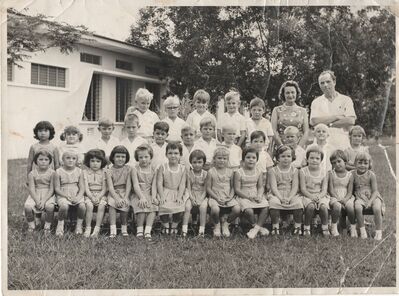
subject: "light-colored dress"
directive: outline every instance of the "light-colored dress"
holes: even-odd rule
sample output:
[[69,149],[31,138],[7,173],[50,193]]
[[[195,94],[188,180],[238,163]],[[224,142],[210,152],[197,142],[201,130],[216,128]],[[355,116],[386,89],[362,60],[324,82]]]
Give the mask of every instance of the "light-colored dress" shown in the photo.
[[[312,194],[316,194],[321,193],[323,184],[324,181],[327,176],[325,171],[324,169],[320,169],[318,176],[312,176],[308,168],[309,167],[305,167],[300,170],[302,171],[305,178],[306,188],[308,192]],[[303,206],[306,208],[310,203],[314,203],[316,205],[316,209],[319,210],[320,206],[325,205],[329,210],[330,197],[326,194],[324,197],[320,198],[318,202],[314,202],[309,198],[303,196]]]
[[[43,201],[46,197],[50,188],[51,180],[53,177],[54,170],[50,168],[45,172],[43,173],[39,173],[35,168],[28,174],[32,176],[33,176],[34,181],[35,185],[36,197],[41,201]],[[33,198],[29,195],[25,203],[25,207],[29,206],[36,213],[40,213],[43,212],[36,208],[36,203]],[[53,193],[51,197],[46,201],[45,205],[50,204],[56,204],[54,193]]]
[[202,170],[200,175],[195,175],[193,170],[191,168],[188,173],[189,183],[190,181],[191,189],[190,198],[197,201],[198,204],[201,204],[206,198],[207,200],[206,195],[205,182],[207,174],[206,170]]
[[[114,190],[119,196],[119,197],[123,199],[125,198],[127,181],[130,177],[131,166],[125,165],[122,167],[118,168],[112,167],[106,172],[111,175],[112,185],[113,183]],[[116,202],[115,200],[109,192],[108,199],[108,205],[120,211],[127,212],[129,211],[129,207],[131,202],[130,199],[126,201],[126,205],[119,207],[116,206]]]
[[178,193],[180,184],[183,177],[186,173],[186,170],[184,165],[179,164],[176,170],[171,170],[168,163],[166,163],[161,166],[157,169],[162,170],[163,180],[163,196],[165,200],[164,204],[159,205],[159,215],[172,214],[184,212],[185,208],[185,203],[188,198],[188,195],[183,195],[183,202],[179,203],[177,200]]
[[137,164],[135,167],[136,171],[140,189],[142,193],[145,197],[148,202],[149,206],[147,207],[139,207],[139,198],[137,194],[133,193],[132,200],[131,204],[133,208],[135,214],[138,213],[145,213],[154,212],[158,210],[158,206],[152,203],[152,185],[153,181],[156,176],[156,170],[151,166],[148,167],[149,171],[145,171],[141,169],[141,167]]
[[[41,150],[45,150],[49,152],[52,157],[52,160],[49,166],[50,168],[54,170],[54,160],[55,150],[57,149],[55,145],[51,143],[51,142],[45,145],[44,145],[39,142],[37,142],[31,146],[31,150],[32,149],[34,153],[32,154],[34,155]],[[37,168],[37,166],[33,161],[32,164],[32,169]]]
[[356,165],[355,164],[355,159],[357,154],[361,152],[365,152],[369,153],[369,151],[368,146],[365,146],[361,145],[356,149],[349,147],[344,151],[346,155],[348,160],[347,163],[348,164],[352,166]]
[[[262,175],[262,171],[255,167],[254,173],[251,175],[247,175],[241,167],[236,173],[240,175],[241,187],[241,192],[250,198],[258,198],[258,187],[257,189],[259,177],[263,176]],[[270,206],[266,198],[266,195],[264,194],[260,202],[253,201],[249,199],[245,198],[237,197],[239,203],[242,211],[246,209],[264,208]]]
[[233,170],[226,167],[225,173],[221,174],[217,172],[216,168],[212,167],[208,172],[209,175],[212,180],[212,189],[213,191],[221,201],[221,203],[211,198],[209,200],[209,206],[216,205],[220,207],[232,207],[239,204],[234,196],[232,200],[230,197],[231,185],[231,181],[233,177]]
[[[83,170],[83,177],[85,181],[88,184],[89,188],[88,188],[94,197],[98,197],[100,193],[106,184],[106,175],[104,169],[101,169],[97,171],[94,171],[90,169],[86,169],[88,170]],[[108,204],[107,203],[107,197],[105,194],[101,199],[99,203],[99,204],[104,205]],[[90,198],[85,195],[85,203],[89,204],[93,204]]]
[[[60,183],[60,189],[66,194],[71,197],[76,197],[79,191],[79,181],[82,171],[80,168],[76,167],[71,171],[66,171],[63,167],[59,167],[56,171],[58,175]],[[85,201],[82,194],[82,198],[75,203],[73,203],[69,200],[62,196],[57,196],[57,202],[60,207],[65,204],[72,206],[77,205]]]
[[[355,203],[359,203],[365,207],[370,199],[372,194],[371,187],[371,177],[373,174],[375,178],[375,173],[370,170],[361,175],[358,175],[356,171],[353,171],[354,181],[354,187]],[[377,196],[381,201],[383,204],[383,200],[379,192],[378,191]]]
[[351,176],[351,172],[347,171],[344,177],[339,177],[333,169],[331,172],[331,176],[334,189],[337,195],[337,197],[331,198],[331,202],[335,201],[339,201],[343,200],[346,196],[348,191],[348,186]]
[[[292,189],[292,185],[295,173],[297,172],[297,168],[292,165],[286,171],[282,171],[278,166],[272,167],[271,172],[275,177],[277,185],[277,188],[282,197],[287,198],[290,194]],[[279,198],[271,193],[270,192],[268,196],[269,200],[269,204],[271,209],[287,210],[291,210],[302,209],[303,207],[301,196],[297,194],[291,199],[289,204],[282,204]]]

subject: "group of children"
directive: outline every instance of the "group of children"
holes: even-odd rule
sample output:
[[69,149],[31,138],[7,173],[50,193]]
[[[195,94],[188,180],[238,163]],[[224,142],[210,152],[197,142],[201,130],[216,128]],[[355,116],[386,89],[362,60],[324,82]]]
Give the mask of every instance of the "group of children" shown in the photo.
[[[25,213],[29,232],[36,228],[38,214],[45,212],[44,232],[49,234],[56,205],[58,205],[58,222],[55,235],[62,236],[70,207],[77,207],[77,220],[75,233],[95,237],[99,235],[105,211],[108,206],[111,238],[117,236],[116,219],[119,212],[122,236],[128,236],[128,214],[131,206],[135,215],[136,236],[151,239],[152,226],[157,214],[162,224],[162,234],[177,234],[180,222],[182,236],[186,236],[191,213],[193,224],[199,218],[198,236],[204,236],[208,212],[213,226],[214,237],[230,236],[229,225],[239,218],[245,219],[252,225],[246,236],[252,239],[259,235],[269,235],[269,230],[263,225],[270,214],[272,224],[271,235],[280,234],[280,214],[293,213],[295,235],[311,236],[310,226],[317,211],[320,217],[323,235],[339,236],[338,223],[341,218],[342,229],[347,225],[342,218],[343,209],[350,222],[350,235],[357,238],[357,225],[362,239],[367,237],[364,222],[363,209],[372,209],[376,223],[375,239],[382,239],[382,227],[383,201],[377,189],[376,175],[371,171],[371,158],[362,142],[365,136],[364,130],[359,126],[352,127],[350,134],[352,147],[348,151],[334,150],[326,143],[329,128],[322,123],[315,127],[315,143],[305,149],[297,145],[299,130],[288,126],[284,132],[286,144],[275,148],[274,163],[270,156],[272,133],[270,122],[262,116],[265,110],[265,103],[257,97],[250,102],[251,119],[245,119],[238,111],[240,100],[239,93],[232,91],[225,95],[227,111],[218,121],[207,110],[210,98],[206,91],[198,90],[194,96],[195,109],[188,117],[186,122],[178,117],[179,98],[175,96],[168,97],[164,102],[167,118],[161,121],[155,113],[148,109],[153,95],[145,89],[139,89],[136,95],[136,108],[128,108],[123,129],[126,136],[122,141],[112,136],[115,127],[109,119],[100,119],[98,128],[102,137],[90,143],[86,150],[81,146],[82,135],[76,126],[66,127],[61,137],[66,143],[58,147],[51,143],[55,133],[53,125],[46,121],[41,121],[34,127],[34,137],[39,141],[31,146],[28,159],[28,184],[30,195],[25,204]],[[95,228],[91,229],[94,209],[97,210]],[[329,230],[329,215],[331,215],[331,230]]]

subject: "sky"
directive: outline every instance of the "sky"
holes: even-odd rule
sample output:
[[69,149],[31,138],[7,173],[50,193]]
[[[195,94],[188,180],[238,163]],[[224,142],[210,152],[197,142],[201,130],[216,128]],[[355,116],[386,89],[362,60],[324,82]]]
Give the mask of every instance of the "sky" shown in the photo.
[[51,17],[54,20],[60,22],[66,22],[72,25],[85,25],[88,29],[96,34],[118,40],[125,41],[128,37],[130,33],[130,26],[137,20],[139,8],[144,7],[143,2],[132,0],[27,0],[23,1],[16,1],[12,6],[22,13],[31,14],[41,13]]

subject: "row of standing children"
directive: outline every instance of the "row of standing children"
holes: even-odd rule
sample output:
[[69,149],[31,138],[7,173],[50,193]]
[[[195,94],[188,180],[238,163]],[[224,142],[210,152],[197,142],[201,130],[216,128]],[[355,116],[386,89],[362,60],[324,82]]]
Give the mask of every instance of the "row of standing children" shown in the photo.
[[[199,119],[199,131],[201,136],[192,146],[192,138],[195,137],[195,130],[186,126],[182,125],[182,137],[184,145],[183,146],[187,151],[183,154],[183,158],[185,158],[185,163],[187,168],[191,167],[187,164],[192,162],[189,160],[190,154],[187,152],[199,149],[205,151],[205,157],[207,157],[203,159],[208,159],[208,162],[204,163],[205,169],[209,169],[210,165],[209,159],[214,159],[213,154],[216,148],[217,142],[216,140],[212,138],[212,134],[214,133],[215,127],[214,121],[212,117],[199,118],[193,115],[193,122]],[[33,169],[29,164],[31,163],[35,165],[38,161],[36,152],[45,146],[48,150],[49,147],[53,151],[52,155],[54,160],[52,163],[50,160],[50,164],[55,168],[57,167],[57,162],[61,149],[57,150],[49,144],[49,140],[54,136],[54,128],[46,128],[45,124],[41,126],[40,123],[34,128],[35,137],[40,141],[32,146],[29,156],[28,171]],[[236,131],[238,130],[234,130],[234,126],[228,125],[224,125],[220,130],[220,132],[218,128],[218,134],[220,133],[224,137],[225,142],[223,143],[228,150],[229,154],[230,163],[228,164],[229,168],[235,169],[240,166],[239,161],[237,165],[237,163],[241,150],[238,146],[234,144],[235,139],[238,143],[242,142],[243,137],[242,136],[245,131],[241,130],[238,138]],[[153,134],[155,142],[151,147],[155,148],[153,153],[158,159],[157,161],[153,159],[152,163],[157,165],[159,162],[163,162],[165,160],[166,150],[165,152],[166,145],[165,141],[168,135],[169,124],[159,122],[154,125],[154,129]],[[146,104],[142,103],[141,105],[146,105],[147,109],[143,112],[139,109],[140,103],[140,96],[138,96],[138,109],[132,112],[128,110],[126,118],[133,118],[133,120],[125,120],[125,127],[128,135],[127,140],[127,144],[132,144],[132,142],[135,142],[137,148],[137,143],[141,145],[140,141],[137,141],[137,130],[141,127],[139,123],[137,114],[139,112],[142,116],[148,112],[148,100],[147,99]],[[256,131],[251,134],[251,142],[255,144],[259,141],[261,143],[257,145],[257,157],[259,157],[259,151],[263,156],[263,164],[261,168],[263,178],[262,179],[264,183],[266,179],[265,177],[266,167],[270,168],[273,164],[270,159],[270,156],[268,156],[267,152],[260,148],[264,142],[268,141],[267,136],[262,132]],[[305,212],[312,212],[313,208],[317,209],[321,206],[320,216],[322,217],[322,222],[326,220],[324,218],[325,208],[329,208],[330,204],[323,203],[323,199],[316,198],[317,202],[314,202],[314,197],[312,192],[309,193],[311,194],[307,194],[309,200],[305,199],[306,203],[305,208]],[[64,136],[66,138],[68,147],[64,147],[64,149],[73,150],[77,152],[76,147],[77,142],[81,137],[80,133],[76,132],[73,128],[70,128],[69,133],[66,129]],[[108,136],[108,140],[111,138],[109,137],[113,130],[113,126],[107,125],[101,125],[100,121],[99,129],[102,135],[102,137],[99,143],[105,143],[104,138]],[[228,93],[226,97],[228,112],[233,108],[229,105],[233,105],[235,111],[237,111],[236,107],[237,103],[237,93]],[[278,207],[272,206],[271,211],[272,220],[273,224],[273,232],[278,234],[278,223],[273,223],[278,221],[279,213],[278,213],[280,209]],[[170,115],[177,109],[179,103],[177,97],[171,97],[168,103],[165,100],[166,109],[171,111],[167,113]],[[268,178],[273,184],[273,175],[278,178],[282,171],[279,167],[280,162],[279,157],[277,153],[277,161],[278,165],[270,171],[270,177]],[[290,146],[294,146],[297,142],[295,139],[295,135],[296,133],[295,128],[290,127],[285,130],[286,137],[289,141],[290,135],[293,140],[291,141],[292,145]],[[295,226],[295,232],[299,232],[298,227],[300,224],[299,220],[299,216],[300,209],[296,209],[294,205],[293,209],[296,223]],[[255,99],[251,103],[251,110],[255,109],[259,106],[264,109],[264,101]],[[281,199],[281,194],[275,194],[274,198],[277,198],[277,204],[278,204],[280,200],[280,204],[287,203],[287,196],[282,198]],[[78,225],[77,229],[81,228],[82,218],[83,206],[80,206],[80,211],[78,211]],[[211,214],[215,222],[216,220],[217,207],[212,206],[213,202],[210,202]],[[186,233],[187,225],[187,210],[183,220],[183,233]],[[128,202],[125,197],[125,202],[123,202],[117,198],[115,200],[120,202],[116,204],[119,206],[123,204],[125,209],[126,209]],[[179,220],[178,214],[174,219],[175,222],[172,223],[172,228],[171,232],[175,232],[175,230],[177,225],[176,220]],[[307,235],[309,234],[309,228],[307,223],[306,214],[305,219],[304,234]],[[365,207],[374,207],[374,203],[379,203],[374,201],[376,196],[373,196],[371,205],[367,203],[362,206]],[[359,222],[360,229],[362,238],[364,235],[364,223]],[[232,217],[237,216],[237,208],[233,208],[232,214],[229,220],[231,222]],[[333,214],[333,227],[332,232],[335,236],[338,232],[335,231],[336,223],[334,223],[335,217]],[[222,228],[226,234],[228,229],[226,222],[222,224]],[[307,170],[299,172],[305,174],[305,176],[310,177],[309,167]],[[242,168],[238,172],[239,176],[243,175],[246,176],[244,168]],[[114,214],[113,210],[110,210],[111,226],[113,226],[112,222],[113,220]],[[191,114],[200,113],[196,111],[202,108],[200,103],[197,103],[197,109]],[[82,161],[81,153],[77,153],[77,161],[78,163]],[[218,225],[218,223],[216,223],[215,231],[217,236],[220,233]],[[59,208],[63,210],[67,207],[61,197],[61,203],[63,206]],[[63,163],[63,159],[69,155],[69,159],[71,153],[63,155],[59,162]],[[77,195],[79,195],[76,202],[82,200],[81,195],[81,190],[79,190]],[[138,224],[140,224],[143,219],[143,215],[138,215]],[[122,223],[122,233],[126,233],[125,223]],[[323,233],[327,233],[325,226],[325,223],[322,223]],[[148,215],[150,218],[147,217],[147,223],[153,219],[152,215]],[[117,228],[111,227],[112,234],[114,234]],[[321,137],[317,137],[318,133],[318,130],[316,126],[316,137],[318,141]],[[55,203],[49,198],[49,206],[51,209],[51,204]],[[40,205],[39,208],[49,210],[44,205]],[[376,217],[376,224],[377,230],[381,230],[378,226],[378,220]],[[301,167],[305,160],[303,160],[296,166]],[[125,217],[124,213],[121,217],[122,222],[125,222]],[[356,212],[360,218],[357,220],[361,221],[362,219],[358,213],[361,210],[357,210]],[[46,220],[45,229],[49,229],[48,222]],[[98,226],[95,227],[94,234],[98,233]],[[171,171],[165,169],[165,165],[161,166],[163,171]],[[276,192],[271,184],[272,194]],[[165,218],[162,218],[166,230],[166,225]],[[190,208],[190,204],[186,204],[186,209]],[[207,194],[212,197],[212,190]],[[202,211],[203,213],[205,207],[203,202]],[[296,152],[298,151],[299,145],[298,147],[294,147]],[[149,124],[145,119],[142,123]],[[115,144],[115,141],[107,141],[110,143]],[[114,163],[112,168],[119,166]],[[98,215],[101,215],[102,210],[98,211]],[[142,232],[140,227],[138,229],[138,233]],[[273,196],[269,202],[273,203]],[[250,210],[246,210],[244,206],[244,210],[247,212],[251,212]],[[144,134],[148,141],[149,136]],[[324,191],[325,186],[324,182],[322,187]],[[90,204],[87,212],[90,213]],[[61,222],[64,217],[61,213]],[[250,215],[250,221],[253,221],[252,216]],[[153,171],[155,166],[150,166]],[[129,150],[135,153],[135,149]],[[214,169],[216,170],[216,162],[213,164],[215,165]],[[103,206],[105,202],[103,198],[102,203]],[[190,202],[196,204],[196,202],[190,200]],[[148,228],[145,232],[145,234],[148,234]],[[376,236],[379,236],[379,232],[376,232]],[[290,165],[289,171],[293,170]],[[242,121],[238,120],[236,122],[242,123]],[[32,207],[32,200],[30,200],[30,204]],[[127,175],[127,172],[124,172],[123,175]],[[292,204],[295,204],[299,204],[297,201]],[[254,114],[260,112],[250,112]],[[192,123],[195,127],[197,123]],[[291,200],[293,196],[288,196]],[[351,224],[352,224],[351,229],[353,228],[352,219]],[[103,121],[103,123],[108,123],[107,121]],[[126,190],[125,192],[130,192],[130,190]],[[36,175],[37,171],[38,170],[34,170]],[[32,191],[30,188],[31,195],[32,197]],[[233,104],[229,104],[229,102],[233,102]],[[303,187],[301,181],[301,189]],[[161,197],[164,193],[160,193]],[[236,194],[240,197],[240,193]],[[165,198],[161,198],[162,202]],[[30,222],[30,228],[32,225],[30,220]],[[251,233],[255,233],[254,229]],[[160,192],[164,191],[161,188]],[[274,200],[274,205],[276,202],[276,200]],[[68,205],[71,205],[69,203],[65,203]],[[224,116],[230,116],[229,114]],[[325,128],[319,128],[322,130]],[[259,163],[262,161],[258,161],[258,165]],[[349,162],[348,165],[352,165]],[[62,197],[62,193],[59,195]],[[113,202],[111,198],[111,204]],[[202,100],[197,100],[200,102]],[[171,116],[173,120],[173,115]],[[322,159],[324,157],[319,157]],[[240,190],[238,188],[238,193]],[[108,190],[111,192],[113,190]],[[319,144],[319,141],[316,143]],[[129,160],[126,162],[129,163]],[[278,168],[278,171],[275,169]],[[378,205],[375,207],[378,208]],[[306,192],[306,188],[304,191]],[[154,197],[152,200],[154,201]],[[187,149],[192,148],[189,150]],[[127,156],[124,157],[128,158]],[[262,229],[261,227],[258,228]]]

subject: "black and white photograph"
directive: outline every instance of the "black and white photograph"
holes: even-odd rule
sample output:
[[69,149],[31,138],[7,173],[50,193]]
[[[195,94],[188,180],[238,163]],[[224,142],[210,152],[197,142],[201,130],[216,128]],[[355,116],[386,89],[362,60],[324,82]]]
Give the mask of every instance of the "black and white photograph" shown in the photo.
[[2,290],[5,295],[56,292],[61,295],[131,294],[140,295],[391,294],[397,293],[396,245],[396,100],[397,4],[356,1],[350,3],[235,1],[213,2],[209,1],[47,0],[1,2],[2,218]]

